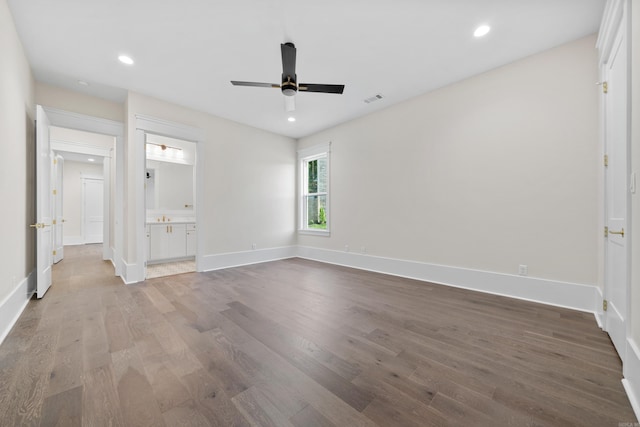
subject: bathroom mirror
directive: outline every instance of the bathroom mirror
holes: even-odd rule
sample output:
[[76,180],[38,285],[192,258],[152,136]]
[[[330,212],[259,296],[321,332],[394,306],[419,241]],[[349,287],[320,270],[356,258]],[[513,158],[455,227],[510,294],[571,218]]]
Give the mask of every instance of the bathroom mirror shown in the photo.
[[145,184],[146,208],[148,212],[161,213],[174,213],[178,211],[188,214],[194,212],[195,176],[195,144],[190,142],[148,134],[146,141],[146,157]]
[[147,160],[146,175],[146,205],[148,210],[160,211],[193,210],[194,199],[193,194],[194,169],[192,165],[188,165],[159,161]]

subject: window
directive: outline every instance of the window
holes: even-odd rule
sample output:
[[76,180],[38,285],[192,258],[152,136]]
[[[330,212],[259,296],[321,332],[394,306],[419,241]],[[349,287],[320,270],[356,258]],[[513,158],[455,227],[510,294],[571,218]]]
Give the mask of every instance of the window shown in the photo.
[[329,229],[329,219],[330,215],[329,208],[329,146],[321,146],[299,152],[301,179],[300,220],[300,230],[304,231],[320,233],[328,233]]

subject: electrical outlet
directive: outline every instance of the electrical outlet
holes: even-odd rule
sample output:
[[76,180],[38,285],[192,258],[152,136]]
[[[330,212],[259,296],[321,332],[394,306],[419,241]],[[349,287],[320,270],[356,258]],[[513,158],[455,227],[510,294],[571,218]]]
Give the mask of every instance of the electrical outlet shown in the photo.
[[519,275],[523,276],[527,276],[528,274],[528,266],[526,265],[519,265],[518,272]]
[[256,243],[252,243],[252,250],[256,250],[257,246],[257,245]]
[[345,245],[344,250],[345,252],[349,252],[349,245]]

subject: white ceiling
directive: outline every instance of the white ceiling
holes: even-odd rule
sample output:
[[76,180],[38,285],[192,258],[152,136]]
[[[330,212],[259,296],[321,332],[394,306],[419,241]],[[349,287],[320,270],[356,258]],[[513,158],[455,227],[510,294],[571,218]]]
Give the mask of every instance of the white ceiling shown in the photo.
[[[291,137],[301,137],[538,52],[596,32],[602,15],[605,0],[194,0],[8,0],[21,39],[37,80],[121,102],[131,90]],[[280,43],[288,41],[296,44],[298,81],[308,83],[346,84],[344,95],[312,93],[297,94],[296,123],[288,122],[282,93],[277,89],[233,87],[229,80],[239,80],[280,83],[281,66]],[[491,33],[482,39],[475,39],[471,33],[482,23],[492,25]],[[119,54],[127,54],[135,60],[135,66],[125,66],[116,61]],[[370,105],[362,100],[381,93],[385,98]],[[77,80],[89,82],[89,87],[79,86]]]

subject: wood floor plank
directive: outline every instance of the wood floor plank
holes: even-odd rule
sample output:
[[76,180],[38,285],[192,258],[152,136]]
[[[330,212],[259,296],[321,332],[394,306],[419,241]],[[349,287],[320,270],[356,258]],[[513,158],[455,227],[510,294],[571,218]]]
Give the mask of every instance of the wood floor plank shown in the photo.
[[18,366],[14,373],[15,378],[9,391],[9,397],[6,401],[2,418],[7,425],[31,425],[38,424],[51,372],[55,358],[55,354],[59,333],[59,326],[52,325],[46,329],[42,329],[35,333],[28,350],[23,357],[19,359]]
[[198,410],[212,425],[229,426],[249,426],[250,424],[238,410],[231,400],[220,380],[211,376],[206,370],[202,369],[181,377],[181,380],[186,386],[194,400]]
[[134,347],[112,353],[112,360],[114,380],[114,384],[117,391],[123,418],[126,425],[147,426],[163,426],[164,423],[158,403],[154,396],[153,390],[147,379],[142,361]]
[[294,427],[287,418],[258,390],[254,386],[231,398],[233,402],[246,419],[253,425],[279,427]]
[[82,425],[92,426],[105,424],[116,427],[126,425],[123,418],[120,405],[120,401],[114,383],[114,379],[110,363],[90,370],[84,374],[84,382],[82,404]]
[[310,405],[307,405],[297,413],[290,418],[289,420],[294,426],[299,427],[335,427],[335,425]]
[[192,399],[187,389],[173,372],[166,364],[161,354],[156,357],[143,358],[144,367],[147,378],[153,390],[154,396],[159,406],[161,412],[163,413],[181,405],[186,402]]
[[637,422],[621,383],[623,368],[607,335],[599,329],[592,314],[295,258],[203,273],[190,273],[126,285],[114,275],[112,264],[102,260],[101,245],[84,245],[65,248],[65,259],[53,267],[53,284],[44,299],[31,301],[0,348],[0,425],[192,425],[236,426],[267,425],[317,426],[603,426]]
[[40,426],[73,427],[82,425],[82,406],[83,386],[79,386],[47,397],[44,402]]
[[163,413],[164,420],[167,426],[176,427],[207,427],[212,425],[209,421],[199,410],[196,404],[192,401],[187,401]]
[[323,365],[308,357],[293,346],[281,335],[277,333],[278,327],[248,307],[238,303],[229,303],[230,309],[222,313],[231,319],[244,329],[281,356],[288,360],[292,365],[301,370],[320,384],[357,410],[362,411],[374,398],[366,392],[360,389]]
[[58,349],[55,356],[55,360],[53,368],[49,375],[50,379],[46,393],[47,397],[82,385],[82,342],[78,340]]
[[105,330],[109,346],[109,352],[114,353],[126,349],[131,348],[133,345],[129,330],[122,314],[118,306],[112,306],[107,309],[104,319]]

